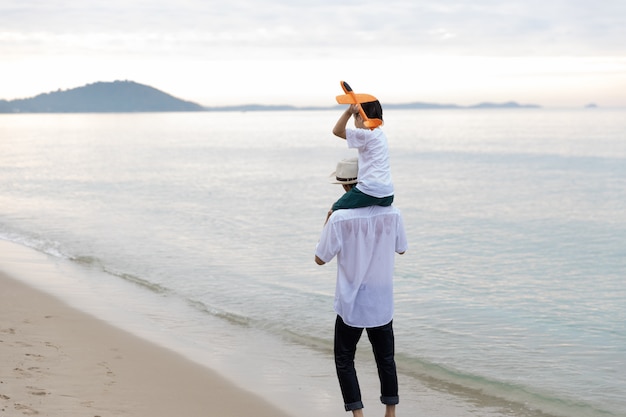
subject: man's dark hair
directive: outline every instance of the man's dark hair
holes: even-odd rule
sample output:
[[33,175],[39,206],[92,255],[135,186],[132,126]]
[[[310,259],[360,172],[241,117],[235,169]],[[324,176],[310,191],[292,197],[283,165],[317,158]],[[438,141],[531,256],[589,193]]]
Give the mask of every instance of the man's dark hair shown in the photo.
[[378,119],[383,120],[383,111],[380,102],[378,100],[371,102],[361,103],[361,107],[369,119]]

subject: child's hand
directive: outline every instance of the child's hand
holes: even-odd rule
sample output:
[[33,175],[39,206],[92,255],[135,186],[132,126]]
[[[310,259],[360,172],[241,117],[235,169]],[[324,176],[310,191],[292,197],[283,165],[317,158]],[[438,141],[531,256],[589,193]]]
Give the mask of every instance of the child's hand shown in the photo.
[[360,105],[358,104],[351,104],[349,108],[349,111],[353,114],[354,114],[358,113],[360,109]]

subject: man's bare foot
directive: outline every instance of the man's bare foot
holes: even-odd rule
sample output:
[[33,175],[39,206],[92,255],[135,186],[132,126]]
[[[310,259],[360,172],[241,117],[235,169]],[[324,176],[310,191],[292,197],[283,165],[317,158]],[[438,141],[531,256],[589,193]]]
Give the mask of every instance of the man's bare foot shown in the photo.
[[395,411],[396,406],[394,405],[386,405],[385,417],[394,417],[396,416]]
[[354,417],[363,417],[363,410],[362,408],[360,409],[352,410],[353,416]]

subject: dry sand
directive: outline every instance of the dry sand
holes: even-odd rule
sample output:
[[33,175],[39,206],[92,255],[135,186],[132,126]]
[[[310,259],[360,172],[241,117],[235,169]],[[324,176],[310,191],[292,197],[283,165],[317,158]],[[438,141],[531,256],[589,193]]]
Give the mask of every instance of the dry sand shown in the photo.
[[209,369],[188,360],[176,353],[155,345],[70,307],[53,297],[0,273],[0,416],[40,415],[50,417],[96,417],[123,416],[152,417],[201,416],[240,417],[245,416],[266,417],[287,417],[287,414],[257,396],[238,387]]

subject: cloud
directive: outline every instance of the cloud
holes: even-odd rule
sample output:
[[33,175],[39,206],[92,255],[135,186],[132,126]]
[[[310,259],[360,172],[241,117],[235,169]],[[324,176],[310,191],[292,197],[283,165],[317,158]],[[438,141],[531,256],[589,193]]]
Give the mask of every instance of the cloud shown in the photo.
[[86,48],[86,42],[78,42],[70,35],[83,36],[97,48],[108,50],[130,48],[137,52],[153,53],[161,44],[164,48],[181,47],[186,51],[196,48],[309,48],[311,53],[328,53],[321,49],[347,53],[353,50],[410,48],[413,53],[482,55],[583,54],[624,54],[626,47],[626,4],[621,0],[604,0],[592,4],[585,0],[535,0],[515,1],[477,0],[472,2],[447,0],[433,1],[388,0],[383,3],[371,0],[351,1],[232,0],[228,2],[192,0],[174,2],[162,0],[95,0],[91,1],[73,0],[5,0],[0,8],[0,25],[3,29],[0,46],[6,48],[12,38],[19,47],[56,44],[68,51]]

